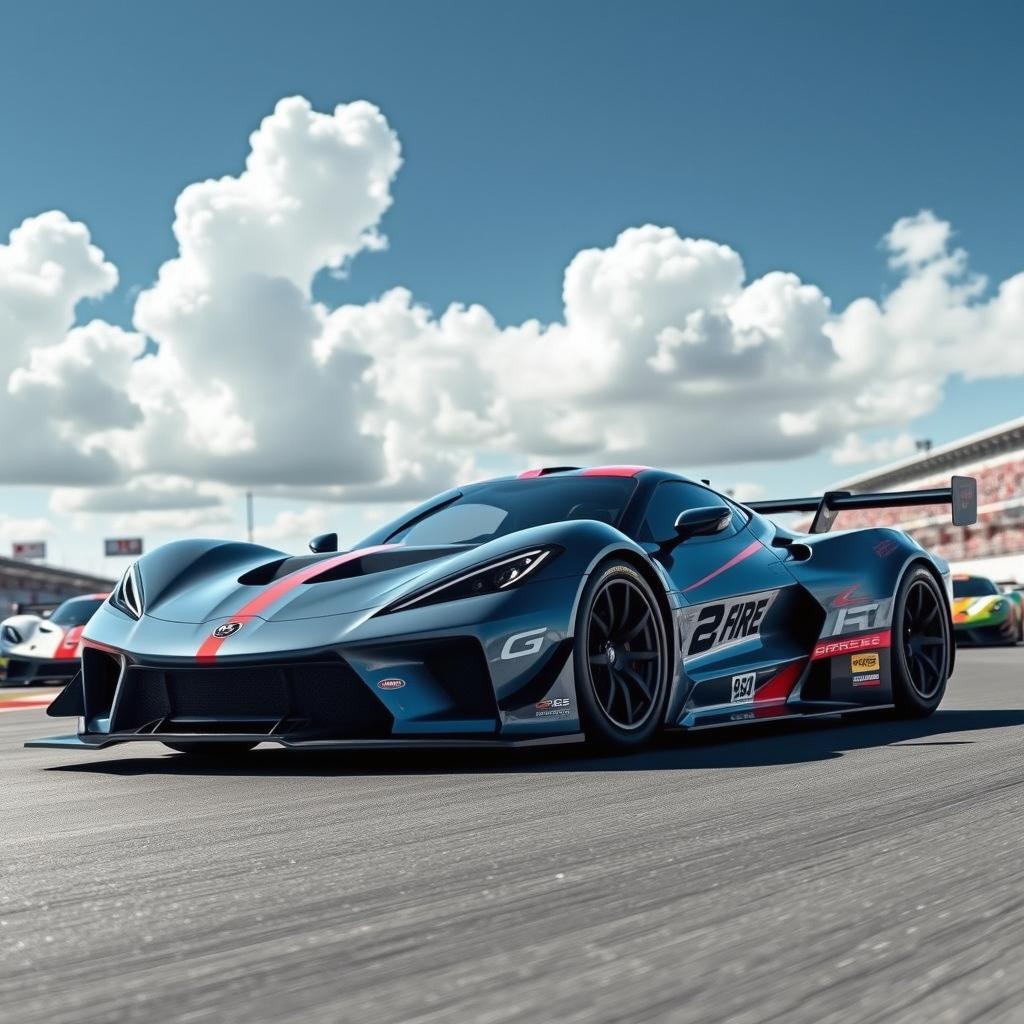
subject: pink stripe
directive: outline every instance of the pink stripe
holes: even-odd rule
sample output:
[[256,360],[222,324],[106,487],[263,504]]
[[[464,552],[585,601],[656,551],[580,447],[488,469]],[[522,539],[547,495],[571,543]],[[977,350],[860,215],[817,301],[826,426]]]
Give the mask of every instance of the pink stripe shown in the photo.
[[756,553],[762,546],[759,541],[755,540],[727,562],[704,577],[684,588],[682,593],[686,593],[699,587]]
[[602,477],[633,477],[650,467],[635,465],[613,465],[607,466],[592,467],[584,470],[579,475],[589,477],[595,476]]
[[[285,596],[303,582],[331,569],[357,559],[365,555],[391,549],[386,544],[347,552],[337,556],[312,563],[276,581],[242,607],[230,618],[244,622],[260,615],[265,609]],[[217,637],[212,634],[203,641],[196,656],[200,661],[207,662],[214,660],[227,637]]]

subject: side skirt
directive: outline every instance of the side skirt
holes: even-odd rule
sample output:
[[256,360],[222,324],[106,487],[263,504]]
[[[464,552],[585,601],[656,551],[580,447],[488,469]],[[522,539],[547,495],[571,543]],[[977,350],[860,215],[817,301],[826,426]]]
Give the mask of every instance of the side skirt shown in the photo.
[[721,712],[700,716],[689,716],[692,720],[681,725],[676,730],[685,732],[749,725],[755,723],[843,717],[849,715],[894,709],[894,704],[855,705],[820,703],[819,704],[791,705],[785,704],[741,707],[729,712]]

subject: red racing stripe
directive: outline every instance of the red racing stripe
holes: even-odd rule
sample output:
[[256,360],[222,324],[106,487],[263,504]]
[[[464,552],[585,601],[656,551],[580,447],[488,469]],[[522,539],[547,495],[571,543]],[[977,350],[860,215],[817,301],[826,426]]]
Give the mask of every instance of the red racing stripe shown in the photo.
[[[234,621],[245,621],[258,616],[264,611],[304,582],[326,571],[369,554],[392,549],[387,545],[378,545],[341,554],[335,557],[318,561],[304,567],[270,584],[229,618]],[[209,663],[215,659],[221,647],[228,637],[216,637],[211,633],[200,646],[196,655],[199,661]]]
[[681,592],[686,593],[699,587],[756,553],[762,546],[758,540],[753,542],[724,564],[707,575],[686,587]]
[[803,670],[805,662],[796,662],[782,669],[758,690],[754,693],[754,701],[755,705],[769,702],[784,701],[789,697]]

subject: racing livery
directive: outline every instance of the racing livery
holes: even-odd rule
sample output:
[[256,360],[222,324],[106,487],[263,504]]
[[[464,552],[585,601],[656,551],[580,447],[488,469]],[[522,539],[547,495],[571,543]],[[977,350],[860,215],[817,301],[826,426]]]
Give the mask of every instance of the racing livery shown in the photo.
[[0,623],[0,656],[6,660],[5,681],[13,685],[30,685],[37,682],[70,680],[78,673],[82,631],[93,614],[109,595],[101,593],[74,597],[63,602],[47,617],[31,614],[14,615]]
[[994,581],[982,576],[957,574],[953,578],[953,623],[956,642],[962,644],[1015,644],[1024,638],[1024,616],[1019,593],[1003,593]]
[[[647,742],[662,728],[694,729],[768,719],[844,714],[887,707],[902,715],[928,715],[939,704],[953,665],[949,567],[897,529],[830,530],[842,509],[950,504],[955,524],[973,523],[977,513],[974,480],[954,477],[950,488],[887,494],[828,492],[820,497],[740,504],[707,485],[670,472],[635,466],[541,469],[446,491],[376,531],[355,548],[339,554],[335,533],[313,538],[310,554],[294,556],[254,544],[187,539],[158,548],[134,563],[85,629],[80,673],[47,709],[50,715],[78,718],[78,733],[30,742],[32,746],[99,748],[121,742],[156,741],[188,754],[243,750],[265,741],[302,749],[417,746],[492,746],[586,741],[607,749],[625,749]],[[813,510],[810,532],[794,533],[767,516]]]

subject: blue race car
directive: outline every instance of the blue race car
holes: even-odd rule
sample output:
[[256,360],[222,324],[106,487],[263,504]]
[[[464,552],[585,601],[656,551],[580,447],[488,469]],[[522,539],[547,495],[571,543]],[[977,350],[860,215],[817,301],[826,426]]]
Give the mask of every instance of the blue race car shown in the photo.
[[[33,741],[28,745],[96,749],[123,742],[155,741],[185,753],[232,752],[270,742],[297,749],[424,746],[511,746],[585,740],[603,749],[630,749],[649,741],[660,731],[891,708],[900,715],[928,716],[941,701],[953,663],[949,566],[895,528],[829,532],[836,515],[844,509],[950,504],[957,525],[976,520],[976,486],[972,478],[954,477],[950,488],[887,494],[827,493],[820,497],[741,504],[703,484],[670,472],[635,466],[542,469],[447,491],[379,529],[354,549],[338,554],[336,534],[317,536],[304,556],[233,541],[183,540],[157,549],[132,565],[84,631],[81,670],[48,709],[50,715],[78,718],[77,734]],[[808,533],[793,532],[765,517],[784,512],[814,512]]]

